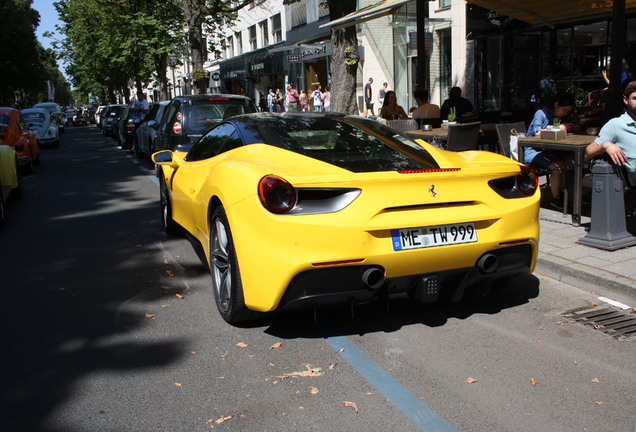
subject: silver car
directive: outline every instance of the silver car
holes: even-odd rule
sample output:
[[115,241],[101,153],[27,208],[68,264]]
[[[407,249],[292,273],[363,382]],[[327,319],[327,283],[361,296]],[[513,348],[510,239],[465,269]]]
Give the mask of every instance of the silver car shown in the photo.
[[137,136],[137,144],[135,148],[135,152],[139,158],[140,157],[153,154],[156,150],[155,144],[155,140],[157,133],[157,129],[164,112],[164,110],[169,103],[169,101],[161,101],[163,102],[154,103],[150,108],[148,112],[138,127],[136,132]]

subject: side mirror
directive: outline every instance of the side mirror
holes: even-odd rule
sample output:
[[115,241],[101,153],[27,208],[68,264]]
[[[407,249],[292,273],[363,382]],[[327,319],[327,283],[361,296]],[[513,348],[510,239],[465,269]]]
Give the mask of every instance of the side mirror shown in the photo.
[[172,156],[172,151],[168,150],[164,150],[157,152],[152,155],[152,159],[155,164],[162,165],[168,165],[172,164],[173,159]]

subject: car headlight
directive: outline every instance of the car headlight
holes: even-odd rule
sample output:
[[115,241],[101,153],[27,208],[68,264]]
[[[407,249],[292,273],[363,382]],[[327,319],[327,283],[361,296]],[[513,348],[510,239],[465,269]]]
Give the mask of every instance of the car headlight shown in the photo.
[[534,195],[539,186],[538,178],[534,170],[526,166],[521,166],[521,172],[517,175],[489,181],[489,184],[492,189],[504,198],[521,198]]

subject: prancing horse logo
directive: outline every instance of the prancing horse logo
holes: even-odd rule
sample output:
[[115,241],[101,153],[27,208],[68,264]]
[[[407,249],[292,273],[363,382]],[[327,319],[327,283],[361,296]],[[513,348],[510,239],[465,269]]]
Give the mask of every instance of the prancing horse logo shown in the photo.
[[428,190],[428,191],[431,195],[434,199],[437,194],[437,192],[435,190],[435,186],[433,183]]

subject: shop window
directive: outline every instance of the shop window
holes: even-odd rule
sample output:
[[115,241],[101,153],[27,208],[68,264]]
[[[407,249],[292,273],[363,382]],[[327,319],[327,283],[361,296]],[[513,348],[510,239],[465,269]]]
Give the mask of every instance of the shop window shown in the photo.
[[439,32],[440,48],[439,54],[440,56],[440,69],[439,73],[440,87],[442,91],[442,100],[445,100],[448,96],[447,91],[452,85],[452,71],[451,42],[451,33],[450,29],[444,29]]
[[268,24],[267,20],[265,20],[261,22],[260,21],[259,26],[261,35],[263,43],[263,46],[268,46],[269,44],[269,35]]
[[291,11],[291,24],[292,28],[295,28],[307,24],[307,9],[306,0],[300,0],[290,5]]
[[250,49],[255,51],[258,47],[257,40],[257,36],[256,25],[253,25],[249,27],[249,37]]
[[272,31],[273,43],[277,43],[282,41],[282,35],[281,16],[282,15],[278,14],[272,17]]

